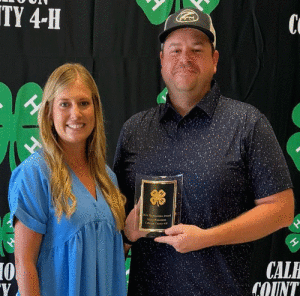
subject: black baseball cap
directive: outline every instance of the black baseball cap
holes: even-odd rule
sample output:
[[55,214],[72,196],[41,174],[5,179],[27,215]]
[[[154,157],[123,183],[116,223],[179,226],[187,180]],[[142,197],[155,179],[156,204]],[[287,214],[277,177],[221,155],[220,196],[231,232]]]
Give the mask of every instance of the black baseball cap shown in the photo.
[[172,14],[171,14],[165,22],[164,30],[159,36],[160,43],[164,43],[168,35],[172,32],[178,29],[183,28],[189,27],[190,28],[194,28],[200,30],[206,34],[214,45],[215,48],[216,44],[216,34],[213,25],[211,17],[207,14],[206,14],[195,8],[184,8]]

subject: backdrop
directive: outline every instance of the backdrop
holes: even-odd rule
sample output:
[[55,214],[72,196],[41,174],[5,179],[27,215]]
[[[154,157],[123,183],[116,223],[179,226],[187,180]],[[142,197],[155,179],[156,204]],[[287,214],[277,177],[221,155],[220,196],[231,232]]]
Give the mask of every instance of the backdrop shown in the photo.
[[40,146],[36,118],[44,84],[50,73],[57,67],[65,62],[80,62],[90,70],[98,85],[104,109],[108,142],[108,162],[111,166],[120,129],[125,120],[135,113],[153,106],[163,98],[159,95],[165,87],[160,77],[159,44],[157,36],[162,30],[162,24],[169,14],[182,7],[195,6],[211,14],[217,34],[217,47],[220,57],[216,78],[224,95],[252,104],[264,113],[271,122],[287,160],[295,187],[296,209],[294,222],[291,226],[257,242],[253,259],[252,290],[253,296],[286,295],[291,296],[300,294],[300,211],[299,207],[300,193],[300,101],[299,97],[300,87],[299,66],[300,50],[300,2],[296,0],[160,0],[0,0],[0,190],[0,295],[15,295],[17,291],[13,253],[14,249],[13,228],[9,221],[9,210],[7,202],[7,194],[9,179],[13,169]]

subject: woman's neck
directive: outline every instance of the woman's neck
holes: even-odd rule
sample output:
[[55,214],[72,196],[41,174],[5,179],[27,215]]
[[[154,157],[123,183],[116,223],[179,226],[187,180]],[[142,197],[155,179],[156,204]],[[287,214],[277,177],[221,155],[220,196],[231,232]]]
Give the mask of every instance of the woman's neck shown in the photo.
[[74,170],[86,167],[88,166],[88,163],[86,155],[86,150],[85,145],[62,145],[63,152],[64,156],[64,159],[69,166]]

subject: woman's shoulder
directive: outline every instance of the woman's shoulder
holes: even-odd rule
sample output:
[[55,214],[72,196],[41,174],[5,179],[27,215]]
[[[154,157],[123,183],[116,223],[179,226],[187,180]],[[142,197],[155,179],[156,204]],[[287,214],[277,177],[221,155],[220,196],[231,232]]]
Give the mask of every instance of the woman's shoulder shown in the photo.
[[11,215],[11,222],[15,216],[25,225],[36,232],[44,234],[46,230],[46,223],[48,216],[50,200],[49,179],[47,176],[47,168],[42,151],[39,151],[34,153],[21,163],[12,173],[9,185],[8,198]]
[[43,149],[39,149],[18,165],[16,169],[13,170],[12,174],[12,178],[14,178],[18,176],[32,176],[41,175],[48,176],[48,167],[45,160],[44,155]]

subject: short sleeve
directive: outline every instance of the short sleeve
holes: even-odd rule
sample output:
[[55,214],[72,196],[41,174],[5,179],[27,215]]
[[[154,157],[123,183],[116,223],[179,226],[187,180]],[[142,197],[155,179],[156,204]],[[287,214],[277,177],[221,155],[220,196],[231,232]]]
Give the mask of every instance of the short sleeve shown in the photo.
[[11,215],[11,222],[15,217],[21,221],[25,226],[34,231],[41,234],[45,234],[49,210],[49,190],[48,181],[45,175],[43,174],[42,169],[39,165],[42,161],[35,160],[31,157],[14,170],[11,177],[9,185],[8,198]]
[[249,170],[249,175],[252,183],[252,187],[255,194],[255,198],[257,199],[269,196],[293,187],[288,167],[282,150],[279,144],[272,128],[266,117],[263,114],[260,119],[258,119],[254,126],[253,130],[249,134],[247,140],[247,159]]

